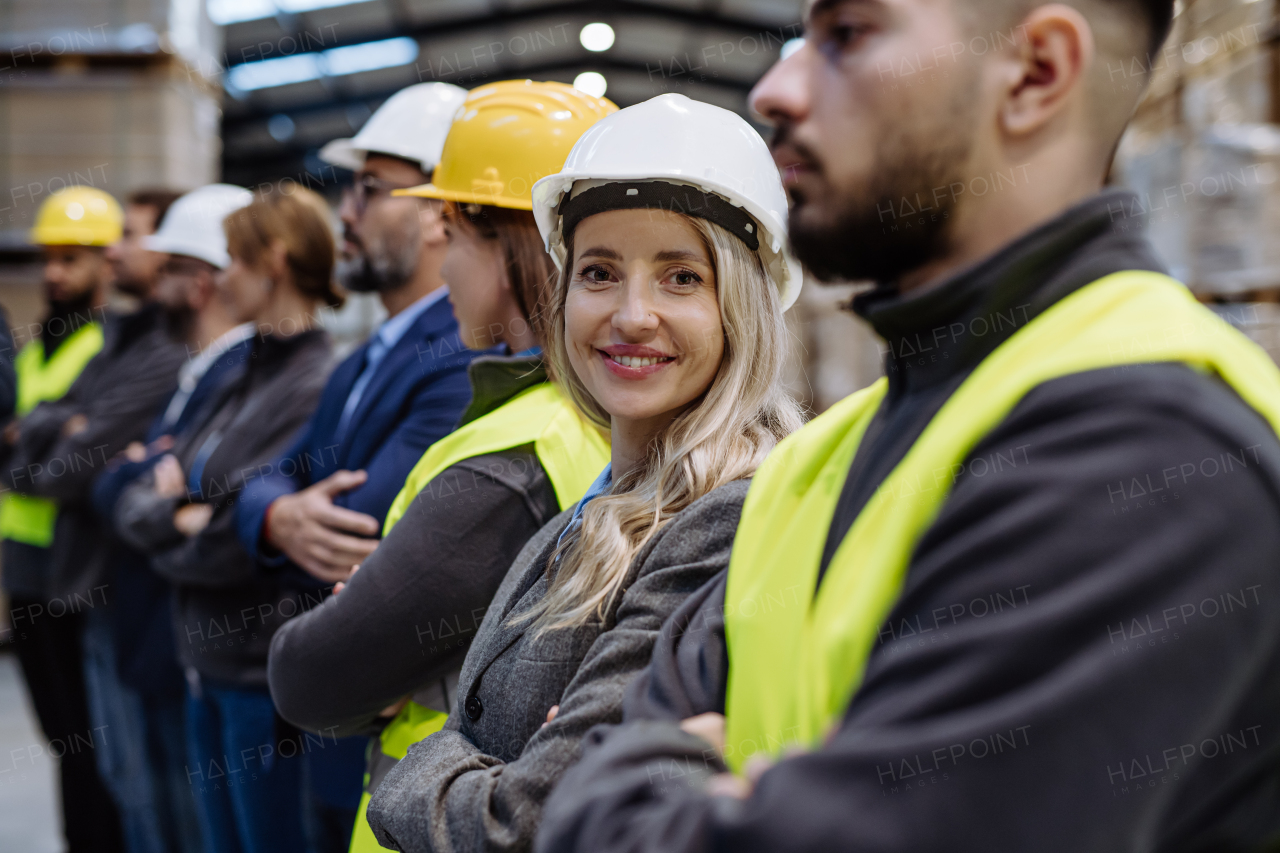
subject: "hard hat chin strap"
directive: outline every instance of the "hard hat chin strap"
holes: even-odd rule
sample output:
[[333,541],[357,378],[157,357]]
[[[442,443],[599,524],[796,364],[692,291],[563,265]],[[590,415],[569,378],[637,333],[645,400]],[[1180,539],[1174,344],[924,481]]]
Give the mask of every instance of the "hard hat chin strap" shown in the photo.
[[612,183],[588,189],[573,197],[566,195],[558,211],[562,218],[561,234],[571,234],[579,222],[590,216],[612,210],[627,209],[659,209],[701,218],[717,224],[740,239],[754,252],[759,248],[758,226],[748,213],[717,195],[703,192],[693,187],[660,181],[640,181],[629,183]]

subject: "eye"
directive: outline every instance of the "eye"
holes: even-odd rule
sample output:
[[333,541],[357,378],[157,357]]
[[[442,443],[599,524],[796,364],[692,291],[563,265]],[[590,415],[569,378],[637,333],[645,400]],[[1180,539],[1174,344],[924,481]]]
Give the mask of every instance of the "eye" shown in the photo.
[[695,272],[688,270],[679,270],[672,275],[672,279],[675,284],[682,286],[694,286],[702,283],[702,278]]
[[598,264],[593,264],[585,267],[579,272],[578,277],[589,283],[602,283],[609,282],[613,277],[611,271],[605,266]]
[[869,22],[860,20],[847,10],[842,10],[844,14],[830,13],[821,20],[815,20],[812,25],[810,37],[814,43],[828,55],[842,53],[856,46],[873,28]]

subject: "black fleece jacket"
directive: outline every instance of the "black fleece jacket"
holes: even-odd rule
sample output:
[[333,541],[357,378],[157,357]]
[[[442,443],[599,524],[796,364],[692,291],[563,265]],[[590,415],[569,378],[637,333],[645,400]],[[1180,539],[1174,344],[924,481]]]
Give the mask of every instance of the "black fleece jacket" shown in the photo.
[[[1260,850],[1280,839],[1280,440],[1263,419],[1222,383],[1179,364],[1151,364],[1065,376],[1035,388],[973,451],[941,511],[916,548],[905,582],[839,729],[820,749],[782,760],[762,776],[748,801],[706,796],[702,781],[724,767],[701,739],[682,733],[673,722],[704,711],[723,711],[727,668],[723,625],[724,575],[702,589],[667,624],[648,671],[631,686],[622,728],[595,730],[585,757],[548,802],[538,850],[550,851],[824,851],[1147,851]],[[1120,215],[1127,196],[1112,191],[1092,198],[926,293],[903,295],[883,286],[856,300],[854,308],[885,338],[889,392],[850,469],[828,538],[826,561],[867,499],[974,365],[1019,327],[1067,294],[1112,271],[1159,268],[1133,223]]]
[[[333,363],[328,334],[314,329],[289,337],[259,336],[253,340],[248,369],[201,410],[202,423],[180,436],[173,450],[188,482],[188,499],[163,498],[155,492],[153,472],[143,475],[125,490],[116,504],[115,526],[124,541],[149,555],[152,569],[177,587],[174,630],[180,663],[221,684],[266,687],[266,662],[271,637],[283,622],[320,603],[327,593],[322,584],[296,568],[265,570],[242,548],[235,529],[235,502],[246,481],[269,467],[311,417]],[[184,536],[173,525],[174,511],[189,501],[213,506],[210,523],[195,536]]]

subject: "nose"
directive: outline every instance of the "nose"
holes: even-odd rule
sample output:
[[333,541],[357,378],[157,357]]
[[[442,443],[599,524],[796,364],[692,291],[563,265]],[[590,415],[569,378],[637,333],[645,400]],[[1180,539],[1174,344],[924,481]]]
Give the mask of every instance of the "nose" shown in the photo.
[[659,325],[659,318],[655,312],[654,295],[648,276],[637,274],[633,274],[626,279],[623,287],[619,289],[619,303],[615,309],[613,317],[613,327],[627,340],[644,340],[650,338]]
[[355,193],[353,188],[348,188],[342,192],[338,212],[340,220],[349,227],[354,227],[359,218],[355,201]]
[[809,114],[811,102],[808,68],[813,56],[813,49],[807,42],[788,57],[775,63],[751,91],[748,101],[750,109],[766,122],[775,125],[802,121]]

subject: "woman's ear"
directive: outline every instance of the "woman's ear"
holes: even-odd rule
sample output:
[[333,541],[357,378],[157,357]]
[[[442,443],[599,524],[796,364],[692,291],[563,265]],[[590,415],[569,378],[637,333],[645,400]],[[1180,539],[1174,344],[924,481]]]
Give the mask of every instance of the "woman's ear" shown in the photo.
[[432,200],[419,200],[419,219],[423,243],[430,248],[441,250],[447,248],[447,242],[443,212],[443,203]]
[[289,274],[289,269],[287,248],[282,240],[274,239],[264,254],[264,259],[268,273],[273,282],[279,282],[285,279]]
[[1085,97],[1086,78],[1095,56],[1095,45],[1091,26],[1079,11],[1065,4],[1053,3],[1036,8],[1015,30],[1022,36],[1017,52],[1008,65],[1007,86],[999,112],[1002,130],[1012,136],[1025,136],[1035,133],[1053,121],[1073,100]]

